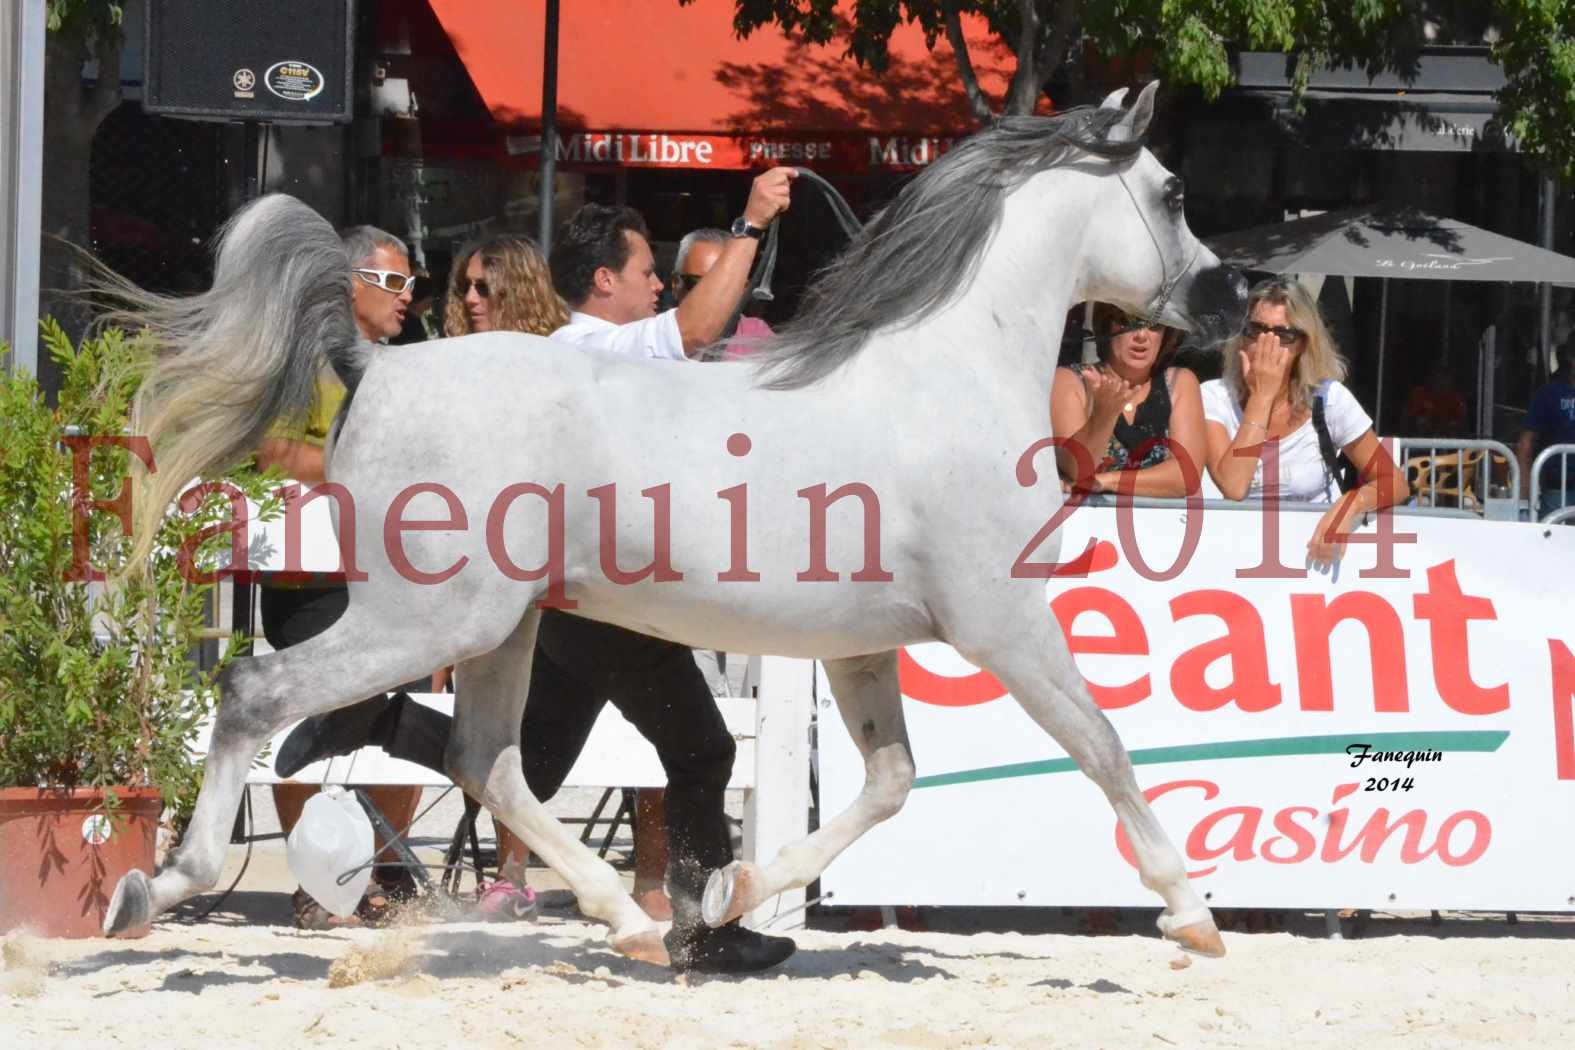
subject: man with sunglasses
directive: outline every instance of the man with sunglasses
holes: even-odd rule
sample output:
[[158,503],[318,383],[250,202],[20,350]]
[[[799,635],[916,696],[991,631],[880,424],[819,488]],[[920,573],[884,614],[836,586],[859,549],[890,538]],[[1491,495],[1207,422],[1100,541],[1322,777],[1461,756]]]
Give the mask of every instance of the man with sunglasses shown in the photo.
[[729,238],[729,233],[718,228],[704,227],[689,231],[679,242],[670,279],[670,289],[674,303],[680,304],[710,270],[721,253]]
[[[730,238],[729,232],[716,228],[705,227],[691,231],[680,240],[670,281],[670,289],[674,302],[680,305],[715,266]],[[721,356],[725,359],[733,359],[747,355],[760,347],[773,333],[768,324],[759,318],[744,315],[739,317],[738,323]]]
[[[340,234],[351,263],[351,307],[361,338],[378,345],[399,334],[414,290],[407,249],[399,238],[373,226],[356,226]],[[343,582],[331,580],[267,584],[259,587],[262,625],[265,638],[276,651],[303,642],[329,628],[348,608],[348,589]],[[305,420],[283,421],[255,456],[260,470],[278,466],[287,477],[310,488],[325,482],[325,442],[346,390],[331,373],[319,379],[313,406]],[[373,872],[382,890],[369,892],[347,924],[381,922],[390,916],[393,897],[414,892],[410,875],[397,868]],[[383,786],[363,788],[394,828],[403,828],[412,819],[421,794],[420,787]],[[275,786],[275,801],[283,831],[288,835],[315,786],[290,784]],[[301,928],[324,928],[341,923],[298,888],[293,901],[295,921]],[[357,705],[374,712],[387,707],[381,696],[373,704]]]
[[[403,240],[373,226],[358,226],[343,230],[341,237],[351,261],[351,301],[353,317],[362,338],[371,343],[383,343],[401,332],[414,289],[414,279]],[[258,467],[279,466],[286,476],[309,486],[324,482],[324,439],[346,391],[332,376],[320,380],[314,407],[303,427],[286,428],[264,443],[258,454]]]

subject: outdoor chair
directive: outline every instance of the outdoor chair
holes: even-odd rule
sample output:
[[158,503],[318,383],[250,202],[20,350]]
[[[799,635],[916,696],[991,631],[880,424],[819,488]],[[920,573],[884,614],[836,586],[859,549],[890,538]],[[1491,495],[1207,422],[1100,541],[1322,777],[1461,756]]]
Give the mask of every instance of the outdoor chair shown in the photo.
[[[1405,465],[1406,476],[1419,506],[1457,507],[1481,515],[1484,511],[1482,500],[1478,495],[1479,477],[1488,452],[1481,448],[1443,453],[1417,455],[1407,459]],[[1490,468],[1495,473],[1501,468],[1507,469],[1507,462],[1502,455],[1494,453]]]

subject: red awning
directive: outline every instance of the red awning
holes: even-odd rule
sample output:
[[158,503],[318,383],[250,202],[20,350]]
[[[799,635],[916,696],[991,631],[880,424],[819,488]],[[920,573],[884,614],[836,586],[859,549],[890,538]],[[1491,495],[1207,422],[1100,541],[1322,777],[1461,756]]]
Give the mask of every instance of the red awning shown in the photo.
[[[924,165],[974,126],[952,52],[943,37],[930,52],[917,26],[902,26],[892,35],[890,68],[880,77],[843,56],[846,40],[814,47],[767,26],[741,42],[732,33],[733,0],[701,0],[683,7],[675,0],[602,0],[562,4],[559,40],[558,113],[560,162],[570,166],[746,168],[790,160],[845,170],[892,170]],[[504,0],[429,0],[495,121],[516,136],[510,147],[520,151],[540,128],[545,4]],[[1004,95],[1015,61],[1009,50],[989,33],[982,19],[966,18],[965,32],[982,87],[996,101]]]

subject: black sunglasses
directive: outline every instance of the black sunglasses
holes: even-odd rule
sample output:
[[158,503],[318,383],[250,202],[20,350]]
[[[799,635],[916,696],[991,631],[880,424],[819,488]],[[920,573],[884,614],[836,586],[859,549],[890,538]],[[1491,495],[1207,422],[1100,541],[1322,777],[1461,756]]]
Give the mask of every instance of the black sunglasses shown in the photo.
[[1300,329],[1284,326],[1269,326],[1255,321],[1247,323],[1246,332],[1249,337],[1255,339],[1267,334],[1273,334],[1278,340],[1282,347],[1290,347],[1295,345],[1305,338],[1306,333]]
[[702,279],[704,275],[677,272],[673,276],[675,281],[680,289],[686,293],[692,290]]
[[1117,328],[1117,334],[1144,329],[1154,332],[1163,331],[1166,326],[1159,322],[1129,315],[1119,315],[1116,320]]
[[462,299],[467,296],[473,287],[481,299],[490,299],[491,295],[490,283],[485,279],[473,281],[467,277],[462,277],[457,286],[458,296]]

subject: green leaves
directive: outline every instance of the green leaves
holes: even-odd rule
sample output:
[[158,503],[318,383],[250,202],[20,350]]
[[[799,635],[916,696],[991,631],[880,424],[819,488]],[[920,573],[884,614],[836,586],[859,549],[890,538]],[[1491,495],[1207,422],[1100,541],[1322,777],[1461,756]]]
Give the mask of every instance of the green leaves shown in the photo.
[[[152,358],[146,345],[112,329],[75,347],[59,326],[47,318],[41,325],[41,341],[63,373],[58,409],[48,407],[31,375],[0,375],[0,586],[0,785],[157,785],[171,803],[182,803],[197,787],[201,773],[188,748],[192,731],[215,707],[217,673],[244,647],[232,643],[216,668],[199,672],[193,658],[214,588],[189,582],[178,569],[176,552],[206,526],[229,522],[230,504],[223,492],[213,492],[193,514],[166,517],[149,570],[116,586],[74,581],[73,525],[86,539],[92,569],[109,572],[127,547],[116,514],[77,507],[73,499],[73,450],[65,439],[73,433],[92,440],[124,435],[131,399]],[[100,443],[84,461],[89,498],[113,500],[124,486],[129,453],[122,447]],[[267,480],[248,472],[226,479],[261,505],[264,518],[280,512]],[[223,532],[194,545],[199,566],[212,566],[230,545]]]
[[112,38],[118,41],[124,15],[123,4],[108,0],[48,0],[46,7],[46,27],[49,32],[67,34],[82,42],[89,42],[96,38]]
[[1508,130],[1523,151],[1543,157],[1549,169],[1567,182],[1575,180],[1575,0],[1498,0],[1497,39],[1492,48],[1493,60],[1502,67],[1509,82],[1498,97]]
[[[835,0],[735,0],[733,25],[740,38],[771,24],[818,44],[846,38],[848,57],[879,72],[887,66],[891,33],[899,24],[918,23],[932,48],[941,37],[947,11],[981,16],[1006,45],[1019,53],[1024,12],[1031,11],[1037,24],[1032,87],[1054,80],[1071,85],[1073,103],[1095,101],[1077,94],[1088,64],[1103,61],[1123,66],[1147,57],[1168,85],[1195,84],[1212,100],[1234,81],[1231,53],[1242,51],[1284,52],[1290,59],[1293,96],[1299,100],[1315,70],[1330,66],[1354,65],[1371,75],[1386,72],[1415,77],[1424,46],[1491,43],[1492,60],[1502,68],[1508,84],[1497,95],[1502,121],[1520,149],[1566,180],[1575,180],[1575,0],[1101,0],[860,0],[839,12]],[[1068,47],[1056,52],[1053,26],[1069,18],[1076,26]],[[989,102],[999,112],[1003,99]]]

